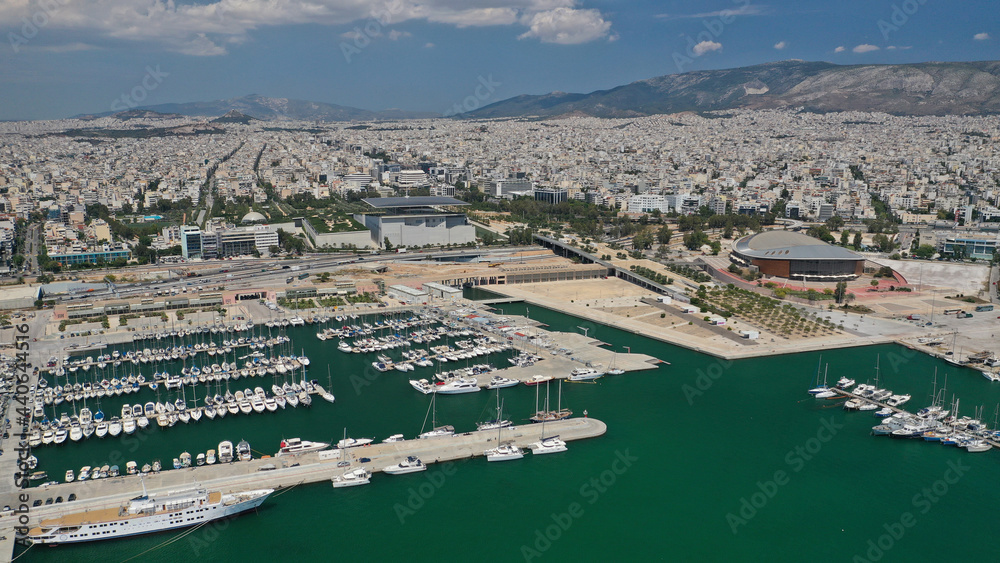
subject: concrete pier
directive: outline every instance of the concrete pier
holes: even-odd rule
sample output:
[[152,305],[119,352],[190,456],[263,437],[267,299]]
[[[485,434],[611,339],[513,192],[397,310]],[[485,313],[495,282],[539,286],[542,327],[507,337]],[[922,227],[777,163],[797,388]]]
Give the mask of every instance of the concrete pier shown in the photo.
[[[188,488],[195,483],[211,491],[229,492],[265,487],[279,489],[301,484],[328,481],[333,477],[361,467],[375,473],[410,456],[418,456],[432,470],[435,463],[484,456],[484,451],[497,446],[497,430],[469,432],[446,437],[373,444],[353,448],[256,459],[247,461],[163,471],[142,477],[149,493]],[[77,482],[25,489],[22,493],[28,494],[32,502],[61,496],[64,500],[74,493],[77,497],[76,501],[31,508],[29,514],[32,525],[40,520],[82,511],[119,506],[142,491],[139,476],[121,476],[114,478]],[[604,422],[591,418],[572,418],[544,424],[545,436],[557,435],[566,442],[601,436],[608,430]],[[500,442],[516,444],[528,453],[528,445],[540,439],[543,428],[541,424],[527,424],[503,429]],[[0,517],[0,536],[7,535],[12,542],[16,516],[5,514]],[[17,506],[17,491],[0,495],[0,505]],[[0,546],[6,549],[0,557],[10,557],[11,552],[4,540],[0,539]]]

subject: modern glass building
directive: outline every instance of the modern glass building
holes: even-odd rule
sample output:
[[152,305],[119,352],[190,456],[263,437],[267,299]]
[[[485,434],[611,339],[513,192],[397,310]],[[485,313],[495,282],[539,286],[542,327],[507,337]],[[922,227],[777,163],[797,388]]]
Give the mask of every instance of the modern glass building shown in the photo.
[[94,264],[102,262],[111,262],[118,259],[130,260],[131,256],[131,251],[127,249],[117,249],[115,250],[57,254],[49,255],[49,258],[58,262],[64,266],[76,264],[89,263]]
[[944,240],[941,250],[942,254],[960,255],[964,258],[973,258],[985,260],[992,259],[994,253],[998,248],[998,238],[949,237]]

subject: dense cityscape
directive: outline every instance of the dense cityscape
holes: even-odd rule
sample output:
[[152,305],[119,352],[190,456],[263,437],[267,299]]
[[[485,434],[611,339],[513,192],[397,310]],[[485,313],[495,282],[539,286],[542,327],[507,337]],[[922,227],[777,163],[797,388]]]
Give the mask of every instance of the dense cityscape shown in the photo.
[[747,561],[786,562],[990,561],[1000,486],[1000,283],[1000,66],[995,1],[931,2],[660,0],[349,1],[345,0],[25,0],[0,3],[0,24],[9,48],[0,61],[0,348],[0,562],[253,561],[275,554],[303,561]]

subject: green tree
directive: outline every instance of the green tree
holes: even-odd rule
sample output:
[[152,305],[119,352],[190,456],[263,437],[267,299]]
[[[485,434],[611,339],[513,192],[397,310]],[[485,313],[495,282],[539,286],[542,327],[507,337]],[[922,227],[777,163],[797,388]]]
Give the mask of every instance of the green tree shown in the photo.
[[712,240],[710,244],[712,251],[712,255],[718,255],[721,251],[721,243],[718,241]]
[[836,288],[834,291],[834,298],[837,303],[841,303],[847,293],[847,283],[843,281],[836,283]]
[[384,249],[387,251],[391,251],[394,249],[394,245],[391,242],[388,236],[385,236],[383,241]]
[[856,231],[853,236],[852,247],[856,250],[860,250],[863,244],[862,241],[862,234],[860,231]]
[[806,234],[832,244],[835,240],[828,227],[824,225],[814,225],[808,229]]
[[840,230],[839,229],[844,226],[845,222],[843,218],[839,216],[834,215],[825,222],[826,226],[832,231]]
[[636,234],[633,238],[632,245],[635,250],[644,250],[649,248],[652,246],[654,238],[650,229],[646,228]]
[[843,230],[842,232],[841,230],[840,240],[840,244],[845,247],[848,246],[849,242],[850,232],[847,230]]
[[684,243],[687,248],[691,250],[695,250],[699,249],[704,245],[709,244],[710,240],[707,234],[700,230],[695,230],[684,235]]
[[673,234],[673,232],[668,226],[664,225],[658,229],[657,234],[657,241],[662,245],[669,244],[671,238]]

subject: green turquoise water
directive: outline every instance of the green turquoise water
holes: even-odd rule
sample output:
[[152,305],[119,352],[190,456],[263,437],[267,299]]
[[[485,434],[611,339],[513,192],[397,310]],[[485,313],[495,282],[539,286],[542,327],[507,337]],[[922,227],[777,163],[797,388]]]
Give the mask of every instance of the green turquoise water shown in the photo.
[[[564,384],[563,405],[607,422],[609,431],[601,438],[570,443],[567,453],[496,464],[480,458],[405,476],[376,475],[368,487],[335,490],[326,483],[300,486],[268,500],[259,511],[185,535],[174,533],[84,545],[32,549],[21,561],[164,561],[188,560],[243,561],[286,555],[301,559],[541,561],[639,560],[722,561],[851,561],[854,556],[881,561],[931,560],[984,561],[997,559],[991,540],[1000,493],[1000,451],[977,454],[920,441],[901,441],[868,435],[876,420],[870,413],[844,412],[834,402],[814,400],[804,392],[813,385],[819,353],[785,355],[730,363],[531,305],[529,316],[557,330],[582,331],[620,351],[627,347],[671,362],[654,370],[604,378],[596,384]],[[118,449],[122,461],[169,460],[186,450],[194,454],[215,447],[220,440],[247,439],[256,450],[272,454],[282,436],[336,441],[346,425],[351,436],[383,438],[398,431],[412,437],[421,430],[429,399],[413,391],[405,380],[432,372],[365,374],[373,356],[345,355],[314,337],[315,326],[287,331],[312,360],[310,376],[326,383],[326,364],[332,365],[335,405],[315,400],[312,409],[227,418],[148,432],[146,439],[96,440],[39,448],[40,467],[53,476],[107,459]],[[879,357],[884,386],[914,395],[911,411],[927,404],[936,367],[940,384],[948,375],[948,393],[960,396],[965,414],[984,404],[991,424],[1000,389],[971,370],[957,368],[898,346],[876,346],[822,353],[832,381],[846,373],[862,381],[872,377]],[[438,400],[438,421],[463,430],[488,417],[494,395],[483,392]],[[505,410],[517,420],[533,411],[535,390],[524,387],[505,390]],[[504,304],[505,314],[526,314],[525,304]],[[109,416],[132,397],[102,406]],[[963,466],[961,477],[947,470]]]

